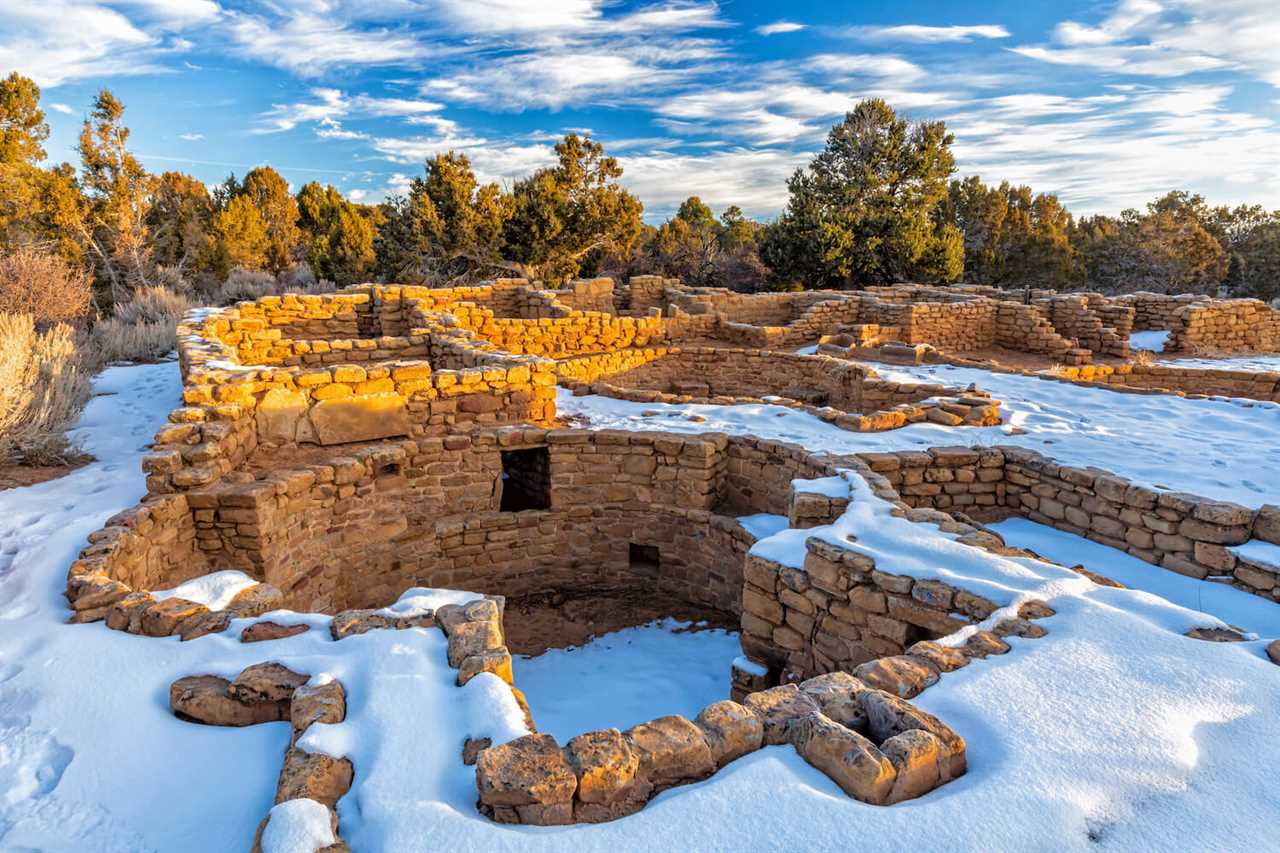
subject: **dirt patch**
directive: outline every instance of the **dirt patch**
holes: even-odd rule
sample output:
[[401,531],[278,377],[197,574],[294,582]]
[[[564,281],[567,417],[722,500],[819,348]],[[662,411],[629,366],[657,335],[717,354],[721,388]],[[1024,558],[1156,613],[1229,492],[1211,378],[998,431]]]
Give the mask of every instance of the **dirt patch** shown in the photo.
[[93,456],[85,454],[73,458],[65,463],[56,465],[34,466],[11,464],[0,465],[0,491],[28,486],[60,478],[95,460]]
[[584,593],[545,592],[507,599],[504,626],[508,649],[515,655],[537,656],[552,648],[579,646],[600,635],[668,618],[694,623],[706,623],[683,630],[718,628],[737,632],[740,628],[739,618],[735,615],[698,606],[649,590],[616,589]]

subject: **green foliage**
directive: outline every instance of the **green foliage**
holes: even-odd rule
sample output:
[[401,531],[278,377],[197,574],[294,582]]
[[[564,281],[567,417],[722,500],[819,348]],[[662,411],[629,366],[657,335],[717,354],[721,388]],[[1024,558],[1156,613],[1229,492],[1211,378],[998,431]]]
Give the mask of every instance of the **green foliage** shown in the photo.
[[641,234],[641,203],[617,182],[623,171],[614,158],[605,156],[603,146],[590,138],[569,134],[555,146],[559,165],[540,170],[515,184],[512,215],[504,225],[505,254],[517,270],[528,276],[558,282],[592,271],[607,252],[628,252]]
[[40,89],[32,80],[12,71],[8,77],[0,81],[0,166],[23,164],[34,166],[45,158],[43,144],[49,134],[49,128],[39,107]]
[[267,249],[269,244],[267,224],[251,198],[246,195],[235,195],[213,218],[210,229],[213,249],[212,267],[219,275],[224,276],[237,267],[255,270],[262,270],[268,264]]
[[297,197],[301,228],[305,238],[307,261],[316,273],[341,285],[353,284],[366,279],[374,264],[373,226],[354,203],[348,201],[332,186],[323,187],[312,181],[304,186]]
[[277,276],[293,264],[295,251],[301,240],[301,233],[298,226],[299,214],[298,206],[283,177],[269,166],[261,166],[247,172],[239,188],[239,195],[248,198],[257,209],[266,230],[265,262],[264,268]]
[[737,290],[754,291],[762,286],[766,273],[757,251],[756,236],[761,226],[746,219],[738,207],[730,207],[718,222],[711,209],[695,195],[681,203],[675,216],[652,231],[643,242],[644,261],[639,271],[660,273],[696,286],[728,287]]
[[809,287],[843,287],[911,280],[949,282],[959,278],[963,261],[962,247],[953,226],[938,217],[937,209],[947,194],[947,178],[956,170],[950,149],[953,139],[942,122],[910,122],[901,118],[881,99],[861,101],[828,135],[826,147],[805,170],[798,170],[788,182],[790,197],[784,215],[768,229],[761,244],[761,255],[781,280],[801,280]]
[[512,212],[512,197],[503,193],[495,183],[480,185],[466,156],[450,151],[427,160],[425,176],[412,180],[407,197],[392,198],[382,207],[386,218],[377,242],[377,271],[388,280],[415,282],[446,282],[470,279],[491,272],[501,260],[503,229]]
[[211,249],[211,227],[214,210],[213,201],[205,185],[191,176],[177,172],[165,172],[156,179],[151,205],[146,222],[152,236],[154,259],[157,265],[182,272],[208,261]]

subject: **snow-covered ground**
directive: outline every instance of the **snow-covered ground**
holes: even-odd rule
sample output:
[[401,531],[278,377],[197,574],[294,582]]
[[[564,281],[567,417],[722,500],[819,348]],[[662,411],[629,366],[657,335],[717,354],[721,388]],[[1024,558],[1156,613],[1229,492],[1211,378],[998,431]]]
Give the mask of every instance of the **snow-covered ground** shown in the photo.
[[[605,825],[548,828],[496,826],[475,812],[474,772],[459,760],[465,737],[514,737],[524,729],[510,692],[488,673],[457,689],[438,630],[377,631],[331,643],[325,617],[276,613],[274,619],[312,623],[308,633],[267,644],[240,645],[237,630],[184,643],[65,624],[64,572],[89,532],[144,493],[139,456],[179,394],[176,367],[171,364],[108,370],[83,420],[82,437],[99,461],[57,481],[0,493],[0,535],[6,559],[0,572],[0,851],[217,851],[245,849],[270,802],[289,728],[283,722],[240,729],[202,727],[177,720],[167,711],[167,685],[184,674],[210,672],[229,676],[267,656],[317,677],[336,676],[348,689],[348,718],[342,724],[312,726],[306,747],[353,757],[356,783],[338,805],[343,835],[356,851],[838,850],[1206,850],[1275,850],[1275,768],[1280,765],[1280,671],[1262,653],[1268,629],[1252,624],[1262,639],[1240,644],[1206,643],[1180,636],[1187,628],[1219,622],[1144,592],[1097,587],[1081,576],[1043,562],[986,556],[925,525],[900,526],[855,476],[847,482],[856,499],[839,523],[806,535],[854,536],[892,570],[947,578],[1009,604],[1037,596],[1056,608],[1044,640],[1013,640],[1014,651],[950,674],[916,701],[954,727],[969,742],[969,774],[920,800],[884,809],[854,802],[787,747],[770,747],[736,762],[706,782],[665,792],[639,814]],[[580,411],[637,428],[786,430],[816,449],[862,438],[777,407],[742,407],[736,415],[696,406],[707,422],[645,417],[596,398],[575,398]],[[1155,452],[1131,441],[1131,435],[1160,425],[1138,418],[1126,431],[1112,414],[1031,398],[1014,404],[1032,436],[1076,435],[1110,434],[1121,447],[1099,464],[1130,454],[1154,466]],[[1261,446],[1240,424],[1208,419],[1199,437],[1243,456]],[[1250,464],[1218,470],[1225,491],[1274,467],[1271,457],[1254,455]],[[1169,477],[1193,480],[1209,449],[1181,442],[1190,464],[1168,455]],[[557,690],[593,701],[568,674],[527,691]],[[954,443],[954,431],[897,431],[928,443]],[[413,591],[400,610],[458,595]],[[1083,439],[1063,442],[1083,454],[1091,446]],[[1236,407],[1244,418],[1269,411]],[[305,834],[306,814],[291,827]]]
[[1170,333],[1166,330],[1150,330],[1146,331],[1132,332],[1129,339],[1130,348],[1134,351],[1144,351],[1161,352],[1165,347]]
[[1147,485],[1255,506],[1280,502],[1280,479],[1267,474],[1280,468],[1280,404],[1228,399],[1189,399],[1168,395],[1127,394],[1016,374],[1003,374],[947,365],[902,367],[874,364],[881,376],[897,381],[931,382],[963,387],[975,383],[1003,402],[1003,426],[950,428],[926,422],[887,432],[859,433],[842,430],[804,412],[773,405],[716,406],[640,403],[560,392],[557,403],[562,414],[582,416],[592,426],[641,430],[667,430],[692,433],[713,431],[785,441],[834,453],[898,450],[947,445],[1015,445],[1037,450],[1067,465],[1100,467]]
[[1157,363],[1162,366],[1202,369],[1212,369],[1251,372],[1280,372],[1280,354],[1270,355],[1243,356],[1216,358],[1183,358],[1162,360]]
[[[515,681],[525,693],[540,731],[551,733],[562,743],[583,732],[607,728],[626,728],[671,713],[693,718],[703,707],[724,698],[732,660],[741,653],[737,634],[718,629],[679,631],[688,625],[671,619],[607,634],[577,648],[550,650],[540,656],[516,658],[513,663]],[[567,692],[564,685],[575,685]]]
[[1266,636],[1280,636],[1280,607],[1263,598],[1224,584],[1199,580],[1159,568],[1112,547],[1023,518],[1014,517],[988,526],[1003,536],[1010,546],[1030,549],[1047,558],[1066,565],[1082,564],[1088,569],[1109,577],[1133,589],[1145,591],[1190,609],[1212,614],[1227,623]]

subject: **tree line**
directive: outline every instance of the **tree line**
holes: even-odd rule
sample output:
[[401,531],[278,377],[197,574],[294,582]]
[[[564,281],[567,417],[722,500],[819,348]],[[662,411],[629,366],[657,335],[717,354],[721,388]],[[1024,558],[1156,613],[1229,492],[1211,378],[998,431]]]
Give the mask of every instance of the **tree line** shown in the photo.
[[977,176],[957,178],[952,135],[941,121],[909,121],[880,99],[864,100],[830,131],[824,149],[789,179],[785,211],[771,223],[751,221],[735,206],[718,215],[697,197],[689,197],[666,223],[647,225],[640,200],[621,185],[622,167],[596,140],[570,133],[555,145],[555,163],[507,186],[479,182],[465,154],[451,151],[432,156],[405,192],[376,205],[356,204],[331,185],[309,182],[295,192],[278,172],[265,164],[211,188],[182,171],[148,172],[130,150],[124,105],[107,89],[94,98],[78,139],[79,164],[45,164],[48,130],[36,84],[15,72],[0,82],[0,255],[34,247],[92,275],[94,299],[101,312],[150,287],[208,293],[238,270],[295,283],[322,280],[338,285],[372,280],[448,285],[511,274],[557,283],[577,276],[653,273],[678,277],[692,284],[741,290],[858,287],[902,281],[1173,292],[1230,293],[1270,299],[1280,296],[1280,213],[1257,206],[1213,207],[1198,195],[1174,191],[1137,210],[1075,218],[1054,195],[1004,183],[990,187]]

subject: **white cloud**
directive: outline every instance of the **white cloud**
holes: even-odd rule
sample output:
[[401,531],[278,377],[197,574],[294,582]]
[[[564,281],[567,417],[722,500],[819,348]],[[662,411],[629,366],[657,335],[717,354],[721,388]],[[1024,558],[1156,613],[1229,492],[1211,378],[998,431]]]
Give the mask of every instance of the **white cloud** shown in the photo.
[[178,135],[178,138],[187,141],[199,141],[205,138],[203,134],[199,133],[183,133]]
[[295,10],[283,18],[271,18],[243,13],[229,13],[226,29],[232,43],[231,49],[240,56],[284,69],[303,77],[316,76],[336,68],[367,66],[386,66],[410,63],[428,55],[429,49],[414,34],[384,27],[368,29],[338,17]]
[[893,41],[921,43],[967,42],[976,38],[993,39],[1008,38],[1011,34],[1001,25],[936,26],[916,25],[898,25],[896,26],[856,26],[847,28],[844,32],[849,36],[860,40],[878,42],[889,42]]
[[148,73],[159,69],[156,59],[164,52],[164,42],[159,36],[139,28],[120,12],[97,3],[78,0],[50,0],[43,2],[28,0],[0,0],[0,68],[14,69],[32,78],[40,85],[52,87],[71,80],[107,75]]
[[[448,120],[426,115],[443,109],[445,105],[433,101],[397,98],[380,98],[362,94],[350,96],[337,89],[318,87],[309,91],[315,100],[289,104],[273,104],[272,109],[258,116],[258,124],[251,132],[258,134],[276,133],[291,130],[301,124],[316,122],[326,124],[331,131],[338,130],[338,120],[347,118],[400,117],[412,123],[429,123],[437,126]],[[327,134],[330,138],[352,138],[332,132]]]
[[74,112],[73,108],[66,104],[54,102],[49,104],[49,108],[57,112],[65,114],[73,114]]
[[805,30],[807,25],[784,20],[780,20],[773,23],[756,27],[754,32],[762,36],[768,36]]

